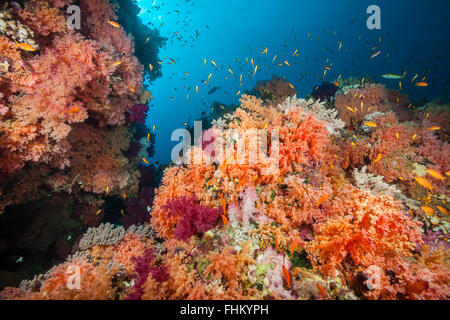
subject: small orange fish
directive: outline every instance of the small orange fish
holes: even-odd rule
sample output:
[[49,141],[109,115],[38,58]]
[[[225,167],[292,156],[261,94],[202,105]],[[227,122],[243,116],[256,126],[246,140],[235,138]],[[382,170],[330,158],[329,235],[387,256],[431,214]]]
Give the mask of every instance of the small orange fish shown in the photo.
[[31,45],[27,43],[20,43],[16,41],[15,42],[17,47],[20,49],[27,51],[32,52],[36,51],[36,48]]
[[289,62],[285,60],[284,63],[288,66],[290,66]]
[[197,84],[196,86],[196,94],[198,94],[199,89]]
[[428,86],[428,83],[426,82],[420,81],[422,82],[418,82],[417,81],[416,86],[422,87],[424,87]]
[[236,185],[236,190],[238,190],[242,185],[244,181],[244,179],[241,179],[237,186]]
[[329,194],[324,194],[326,195],[321,196],[317,202],[316,207],[318,207],[329,198]]
[[290,276],[289,272],[284,264],[283,264],[282,268],[284,277],[285,277],[287,285],[288,285],[289,288],[290,286]]
[[217,69],[218,67],[215,61],[211,60],[211,62]]
[[370,127],[377,127],[377,124],[375,122],[369,121],[367,122],[365,122],[364,125]]
[[327,66],[323,67],[327,70],[330,70],[330,67]]
[[106,22],[116,28],[120,28],[120,25],[116,22],[112,21],[108,21]]
[[221,215],[221,217],[225,227],[225,230],[228,226],[228,222],[229,224],[228,220],[225,215]]
[[150,70],[151,72],[153,69],[153,65],[151,64],[149,64]]
[[80,108],[79,107],[75,107],[66,112],[69,114],[76,113],[80,111]]
[[431,169],[427,169],[426,172],[431,175],[431,176],[435,178],[443,181],[444,179],[445,181],[445,177],[440,173],[436,171]]
[[377,159],[374,159],[373,163],[375,163],[379,161],[382,157],[380,153],[379,153],[376,158]]
[[293,254],[296,249],[298,245],[297,241],[296,241],[292,244],[291,249],[291,253],[290,251],[291,255],[291,259],[293,256]]
[[413,134],[411,138],[411,140],[414,140],[416,138],[417,134]]
[[279,246],[279,244],[278,237],[275,237],[275,241],[273,242],[275,242],[275,246],[278,252],[281,252],[281,250]]
[[127,194],[125,193],[123,193],[123,198],[126,199],[127,199]]
[[429,207],[424,205],[425,206],[421,206],[421,209],[426,213],[431,216],[433,213],[434,211],[435,210]]
[[122,62],[122,61],[117,61],[113,63],[112,66],[117,66],[123,63]]
[[444,207],[438,206],[435,207],[442,213],[446,215],[448,215],[448,212]]
[[144,163],[149,164],[148,160],[144,157],[142,159]]
[[427,129],[427,130],[432,131],[438,130],[441,128],[438,126],[433,126],[428,128]]
[[135,93],[136,92],[135,88],[131,85],[129,87],[132,92]]
[[221,195],[221,202],[224,214],[225,216],[226,212],[226,201],[225,201],[223,193]]
[[416,182],[423,187],[430,190],[430,192],[433,188],[432,184],[426,179],[421,177],[416,176],[415,179]]
[[327,298],[326,292],[324,288],[322,287],[320,283],[317,283],[317,286],[319,290],[321,296],[323,300],[326,300]]

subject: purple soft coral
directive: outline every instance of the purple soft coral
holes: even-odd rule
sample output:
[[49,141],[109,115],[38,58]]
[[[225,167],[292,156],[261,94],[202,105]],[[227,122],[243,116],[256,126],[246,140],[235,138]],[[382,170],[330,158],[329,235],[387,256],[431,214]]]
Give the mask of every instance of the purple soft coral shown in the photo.
[[127,300],[140,300],[144,292],[144,288],[143,287],[149,275],[150,275],[158,282],[162,282],[167,281],[169,275],[167,272],[167,267],[163,265],[157,266],[153,265],[155,257],[153,248],[148,248],[141,257],[135,257],[134,260],[136,265],[135,268],[135,281],[133,291],[128,295]]
[[180,216],[175,232],[175,238],[186,241],[188,239],[193,235],[205,232],[214,227],[214,226],[221,215],[221,210],[217,208],[213,208],[203,205],[198,204],[198,200],[194,194],[190,198],[186,197],[182,197],[178,199],[173,199],[167,202],[165,209],[169,211],[168,217],[175,215]]
[[147,113],[149,109],[148,105],[139,104],[135,104],[132,109],[130,115],[130,122],[135,122],[140,124],[144,124],[147,116],[146,111]]

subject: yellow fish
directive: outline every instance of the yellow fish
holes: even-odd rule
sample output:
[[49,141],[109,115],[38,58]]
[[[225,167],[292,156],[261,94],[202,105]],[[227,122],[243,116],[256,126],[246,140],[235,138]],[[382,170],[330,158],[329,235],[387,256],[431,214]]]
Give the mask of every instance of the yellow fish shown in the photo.
[[142,159],[144,163],[149,164],[148,160],[144,157]]
[[196,92],[198,95],[198,89],[199,91],[198,86],[198,85],[196,85]]
[[270,122],[266,122],[264,126],[263,125],[263,129],[266,129],[269,123]]
[[426,179],[425,178],[416,176],[415,179],[416,182],[423,187],[430,190],[430,192],[433,188],[433,187],[430,182]]
[[434,211],[435,210],[429,207],[424,205],[425,206],[421,206],[421,208],[423,211],[429,215],[432,215]]
[[426,172],[430,175],[435,178],[443,181],[444,179],[445,181],[445,177],[440,173],[436,171],[431,169],[427,169]]
[[290,66],[289,62],[286,60],[283,62],[288,66]]
[[448,212],[444,207],[438,206],[435,207],[442,213],[446,215],[448,215]]
[[413,140],[416,138],[417,134],[413,134],[411,138]]
[[217,69],[218,67],[215,61],[213,60],[211,60],[211,62]]
[[108,195],[110,190],[109,186],[107,186],[106,189],[106,195]]
[[427,129],[427,130],[432,131],[438,130],[441,128],[438,126],[433,126],[428,128]]
[[241,91],[239,90],[236,94],[237,97],[239,95]]
[[155,132],[156,125],[153,125],[153,132]]
[[208,59],[204,58],[204,64],[206,67],[207,60]]
[[412,77],[411,82],[415,82],[413,81],[417,78],[418,74],[415,74],[413,78]]
[[376,158],[377,159],[374,159],[373,163],[375,163],[379,161],[382,157],[383,156],[379,153]]
[[208,76],[207,81],[209,82],[210,79],[212,75],[212,74],[211,72]]
[[294,87],[289,81],[288,84],[293,90],[294,88]]
[[149,142],[150,140],[150,132],[148,132],[147,139]]
[[403,82],[399,81],[399,89],[402,90],[402,83]]
[[122,62],[122,61],[117,61],[113,63],[112,66],[117,66],[123,63]]
[[150,70],[151,72],[153,69],[153,65],[151,64],[149,64]]
[[36,51],[36,48],[31,45],[27,43],[18,43],[16,40],[15,42],[17,47],[23,50],[27,51],[32,52]]
[[338,50],[339,52],[342,46],[342,42],[340,42],[338,48]]
[[397,131],[395,134],[397,139],[399,139],[399,135]]
[[251,64],[253,68],[254,61],[252,57],[251,59]]
[[293,54],[294,57],[297,53],[299,51],[297,50],[299,49],[296,49]]
[[265,54],[263,53],[267,54],[268,53],[268,49],[266,46],[265,49],[259,54]]
[[253,77],[255,75],[258,69],[258,65],[255,66]]
[[145,42],[145,44],[149,42],[148,41],[151,39],[148,37]]
[[231,68],[228,68],[228,71],[233,75],[234,75],[233,70],[232,72]]
[[96,214],[97,216],[102,210],[101,209],[97,211]]
[[347,109],[354,113],[355,112],[352,108],[348,107],[347,108]]
[[121,211],[122,216],[125,216],[125,214],[122,208]]
[[120,25],[116,22],[112,21],[108,21],[106,22],[116,28],[120,28]]

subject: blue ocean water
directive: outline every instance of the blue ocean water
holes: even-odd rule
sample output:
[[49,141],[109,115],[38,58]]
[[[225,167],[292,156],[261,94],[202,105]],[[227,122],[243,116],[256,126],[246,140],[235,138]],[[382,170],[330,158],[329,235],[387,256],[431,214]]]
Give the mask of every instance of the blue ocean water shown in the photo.
[[[399,88],[398,80],[386,80],[380,76],[387,73],[406,74],[402,82],[402,91],[414,99],[432,99],[440,97],[449,100],[449,65],[450,47],[448,43],[450,0],[417,1],[393,0],[374,1],[358,0],[326,0],[322,1],[304,0],[225,0],[174,0],[170,1],[142,0],[137,2],[142,9],[140,16],[143,22],[158,28],[163,36],[168,38],[167,44],[160,52],[163,76],[148,84],[154,97],[147,121],[149,128],[155,126],[156,140],[154,162],[169,164],[171,150],[178,141],[170,142],[173,130],[191,125],[204,112],[208,112],[213,102],[218,101],[224,104],[237,104],[239,96],[235,93],[251,90],[259,80],[270,80],[273,75],[287,78],[298,90],[298,96],[303,97],[311,93],[314,87],[325,81],[334,81],[339,77],[374,77],[377,82],[384,83],[391,88]],[[368,30],[366,23],[370,15],[365,12],[370,5],[378,5],[381,15],[381,30]],[[425,77],[428,87],[417,87],[410,81],[416,73],[418,81]],[[215,93],[208,95],[209,90],[214,87],[220,87]],[[372,59],[368,58],[378,50],[379,55]],[[324,77],[324,66],[331,66]],[[212,73],[207,85],[203,82]],[[256,64],[259,70],[253,76]],[[240,86],[240,73],[243,79]],[[211,61],[217,63],[217,69]],[[253,57],[254,66],[250,65]]]

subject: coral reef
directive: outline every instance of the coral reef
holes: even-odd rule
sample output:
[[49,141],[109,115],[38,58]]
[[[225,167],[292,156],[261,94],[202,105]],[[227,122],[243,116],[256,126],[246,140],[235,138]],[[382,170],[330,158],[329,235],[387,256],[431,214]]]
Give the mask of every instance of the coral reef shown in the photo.
[[242,94],[239,105],[212,104],[210,114],[202,114],[203,130],[195,146],[186,147],[170,165],[157,168],[146,160],[152,158],[155,135],[144,125],[152,95],[142,85],[145,70],[150,81],[161,74],[156,54],[165,40],[138,20],[139,8],[132,0],[76,0],[84,16],[81,30],[67,29],[64,7],[76,1],[66,0],[30,0],[23,7],[4,5],[0,10],[0,159],[0,282],[0,299],[128,299],[315,299],[450,299],[449,200],[450,145],[448,139],[448,106],[435,101],[414,107],[406,95],[369,80],[347,79],[318,86],[309,99],[299,99],[291,82],[276,77],[256,84],[254,94]]
[[[139,225],[127,229],[106,224],[88,231],[79,242],[78,251],[63,263],[31,281],[25,281],[18,288],[6,287],[0,295],[4,299],[86,298],[105,299],[423,299],[450,299],[450,281],[448,231],[448,182],[439,172],[448,172],[448,144],[427,129],[433,124],[426,119],[420,122],[400,122],[396,113],[403,109],[394,102],[376,100],[377,109],[364,115],[362,124],[352,120],[346,124],[338,117],[337,112],[322,102],[290,97],[276,105],[245,94],[240,100],[241,106],[216,119],[202,136],[201,147],[191,147],[184,156],[187,163],[166,168],[160,185],[154,193],[142,189],[140,197],[131,199],[127,211],[143,212],[151,221],[129,218]],[[265,174],[263,161],[237,163],[238,146],[222,135],[222,131],[255,128],[279,131],[278,171]],[[80,280],[91,282],[80,291],[67,291],[60,285],[66,278],[58,278],[62,268],[80,268],[83,275]],[[260,144],[244,137],[245,150],[259,150]],[[232,148],[231,157],[224,157],[223,147]],[[266,152],[272,153],[273,141]],[[367,127],[368,120],[376,124]]]

